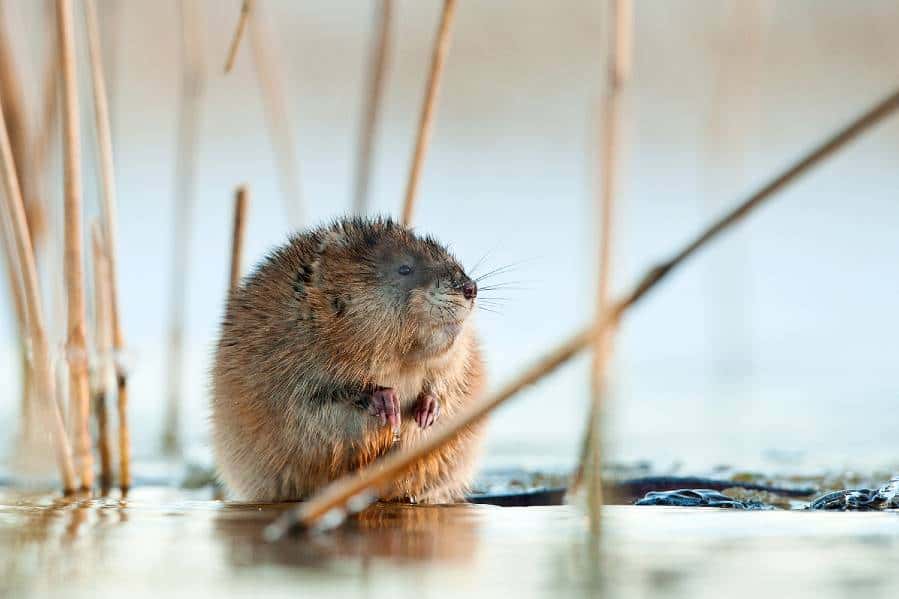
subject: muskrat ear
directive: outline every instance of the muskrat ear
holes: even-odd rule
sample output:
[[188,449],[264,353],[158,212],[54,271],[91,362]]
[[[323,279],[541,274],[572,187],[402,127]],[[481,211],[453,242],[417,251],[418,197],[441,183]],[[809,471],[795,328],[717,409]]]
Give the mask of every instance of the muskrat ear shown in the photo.
[[340,247],[341,248],[349,247],[351,240],[349,233],[344,227],[343,223],[337,223],[334,227],[326,231],[319,236],[318,243],[316,247],[316,253],[321,254],[325,252],[328,248]]
[[321,262],[324,254],[331,250],[346,248],[351,245],[351,238],[342,223],[338,222],[330,229],[314,234],[314,240],[313,255],[311,260],[308,264],[303,266],[303,270],[304,282],[308,285],[311,281],[314,286],[320,277],[319,273]]

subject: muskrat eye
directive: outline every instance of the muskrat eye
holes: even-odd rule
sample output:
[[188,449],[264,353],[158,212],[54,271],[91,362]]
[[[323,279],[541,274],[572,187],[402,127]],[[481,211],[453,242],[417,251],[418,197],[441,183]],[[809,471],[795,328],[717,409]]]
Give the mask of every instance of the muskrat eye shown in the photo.
[[412,270],[413,270],[412,267],[406,264],[404,264],[399,267],[398,272],[399,274],[404,276],[407,275],[411,274]]

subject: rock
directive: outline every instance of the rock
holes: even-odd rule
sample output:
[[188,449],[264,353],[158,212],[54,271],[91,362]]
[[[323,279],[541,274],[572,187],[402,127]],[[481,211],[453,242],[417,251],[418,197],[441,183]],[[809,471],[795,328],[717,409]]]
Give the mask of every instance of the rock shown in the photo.
[[893,477],[887,484],[877,490],[865,489],[856,489],[836,491],[824,495],[816,499],[807,508],[811,510],[865,511],[892,509],[899,509],[899,477]]
[[750,509],[774,509],[770,506],[757,502],[742,502],[714,490],[706,489],[681,489],[672,491],[651,491],[635,503],[639,506],[654,505],[688,507],[712,507],[743,510]]

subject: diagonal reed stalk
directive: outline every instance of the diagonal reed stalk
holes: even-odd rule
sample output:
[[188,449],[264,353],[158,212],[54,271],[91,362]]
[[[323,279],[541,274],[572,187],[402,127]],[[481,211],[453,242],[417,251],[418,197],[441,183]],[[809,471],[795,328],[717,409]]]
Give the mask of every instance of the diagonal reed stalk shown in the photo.
[[[125,9],[123,0],[105,0],[96,20],[100,41],[98,45],[102,50],[100,63],[103,68],[110,127],[113,142],[116,140],[118,110],[119,74],[118,68],[120,63],[119,40],[124,29],[123,18]],[[113,143],[113,147],[117,145]]]
[[402,217],[402,224],[408,227],[411,223],[424,162],[432,131],[435,118],[436,104],[450,43],[450,39],[456,10],[456,0],[444,0],[440,23],[434,45],[425,97],[421,111],[415,148],[406,189]]
[[81,488],[88,491],[93,485],[93,470],[92,447],[89,427],[90,405],[86,342],[84,283],[82,241],[82,214],[79,115],[75,53],[71,0],[57,0],[57,24],[59,40],[60,63],[62,67],[63,115],[64,192],[65,230],[65,278],[67,298],[67,360],[69,368],[70,396],[73,408],[76,413],[76,455],[81,477]]
[[378,118],[381,108],[384,84],[391,44],[391,26],[393,7],[393,0],[380,0],[376,13],[367,71],[366,91],[363,102],[362,119],[360,124],[354,183],[353,209],[356,214],[363,215],[368,211],[370,182],[373,158],[373,150]]
[[6,14],[0,14],[0,85],[5,101],[5,114],[12,149],[16,162],[17,174],[23,197],[33,249],[40,247],[46,228],[45,208],[40,199],[39,195],[35,193],[33,153],[29,137],[29,128],[26,98],[18,75],[19,71],[13,54],[8,35]]
[[[24,454],[28,453],[35,434],[34,409],[32,393],[33,385],[33,372],[32,363],[28,356],[29,350],[28,340],[29,336],[24,291],[20,270],[21,262],[18,257],[12,224],[4,211],[0,216],[0,237],[3,245],[4,263],[7,276],[7,286],[12,297],[12,305],[19,338],[21,366],[20,412],[21,422],[19,450]],[[1,91],[0,96],[4,96]]]
[[238,286],[242,272],[241,267],[246,224],[246,218],[249,196],[247,185],[242,185],[236,189],[235,197],[230,267],[229,288],[229,292],[233,292]]
[[196,199],[195,184],[197,152],[201,103],[205,85],[205,72],[200,35],[202,22],[199,13],[199,0],[185,0],[181,5],[182,61],[182,77],[179,114],[175,180],[175,210],[172,255],[170,298],[168,374],[168,393],[162,443],[163,451],[169,455],[177,455],[180,451],[180,418],[182,398],[186,288],[189,260],[190,236],[192,225],[193,209]]
[[92,393],[97,425],[98,449],[100,460],[100,488],[105,495],[111,487],[113,478],[112,456],[107,404],[113,347],[111,325],[111,305],[112,301],[110,285],[109,262],[100,222],[94,221],[91,228],[93,269],[94,338],[96,355],[94,383]]
[[290,119],[284,86],[283,68],[274,44],[276,39],[263,7],[259,6],[254,12],[249,24],[254,63],[263,102],[266,121],[278,172],[279,186],[289,225],[295,229],[301,228],[305,219],[305,212],[300,183],[300,175],[293,124]]
[[609,306],[600,319],[568,339],[530,366],[520,375],[493,393],[469,406],[450,422],[439,424],[432,434],[416,445],[389,455],[362,469],[331,483],[310,499],[283,515],[265,530],[267,540],[279,539],[297,525],[311,527],[327,516],[327,522],[339,523],[349,504],[358,511],[375,498],[377,491],[403,475],[410,467],[451,442],[460,431],[485,417],[520,391],[551,373],[581,351],[594,345],[597,339],[614,328],[625,313],[672,272],[700,249],[800,176],[899,108],[899,88],[847,126],[837,132],[752,194],[729,212],[709,226],[667,260],[649,269],[631,290]]
[[[601,141],[601,171],[602,183],[598,199],[600,240],[598,288],[597,293],[597,321],[601,321],[604,312],[612,304],[610,296],[615,198],[618,187],[622,92],[631,68],[632,9],[631,0],[610,0],[610,37],[607,58],[607,82],[601,109],[602,136]],[[601,474],[601,411],[608,385],[607,372],[612,349],[614,330],[610,329],[595,338],[591,378],[591,401],[588,424],[578,471],[586,474],[588,512],[591,532],[598,535],[600,529],[600,509],[603,502]]]
[[112,134],[105,74],[103,66],[99,24],[95,0],[84,0],[84,14],[88,36],[94,103],[94,112],[99,154],[98,158],[101,186],[102,239],[105,244],[103,255],[109,300],[108,305],[113,346],[115,353],[119,425],[120,485],[124,492],[131,486],[130,460],[130,431],[127,418],[128,398],[127,376],[121,354],[125,351],[118,296],[117,261],[117,205]]
[[246,29],[255,0],[243,0],[239,18],[229,49],[224,68],[224,74],[230,73],[233,68],[238,50]]
[[[65,326],[65,309],[63,262],[63,224],[62,211],[55,201],[55,194],[50,191],[55,186],[57,173],[54,169],[55,152],[60,144],[60,67],[54,2],[48,0],[43,3],[43,22],[46,51],[41,77],[39,118],[32,138],[33,181],[36,196],[41,198],[46,214],[46,235],[43,243],[36,243],[37,254],[36,259],[40,273],[44,272],[51,282],[47,304],[47,325],[53,338],[63,334]],[[58,393],[64,390],[62,386],[57,388]]]
[[30,392],[32,372],[28,355],[27,339],[28,335],[25,305],[26,300],[23,296],[23,289],[19,265],[12,226],[4,215],[0,224],[0,238],[2,238],[5,268],[7,275],[7,286],[12,297],[13,311],[16,320],[17,330],[21,347],[22,369],[21,409],[22,425],[22,432],[25,439],[29,438],[33,432],[31,417],[32,411]]
[[[31,162],[26,131],[26,119],[23,92],[8,36],[6,14],[0,14],[0,94],[4,99],[3,109],[9,134],[11,149],[15,164],[18,180],[23,187],[23,196],[28,198],[28,184],[31,180],[28,172]],[[6,218],[0,231],[3,240],[8,287],[13,299],[13,312],[15,317],[21,345],[22,370],[20,406],[22,421],[22,441],[27,444],[31,441],[34,433],[33,408],[31,396],[32,369],[27,355],[28,349],[26,342],[28,335],[22,283],[11,224]],[[33,214],[29,215],[28,208],[34,205],[27,202],[26,211],[31,238],[35,240],[38,224]],[[22,450],[28,452],[27,448],[23,446]]]
[[[37,176],[43,176],[49,168],[53,142],[57,137],[57,128],[59,124],[59,54],[55,35],[49,35],[49,49],[44,68],[42,88],[43,93],[40,124],[35,135],[33,145],[33,160]],[[49,20],[55,20],[54,15],[48,15]]]
[[4,188],[3,201],[7,220],[11,223],[21,278],[22,294],[25,299],[25,309],[27,314],[28,334],[31,343],[34,383],[37,395],[44,406],[44,413],[48,419],[47,428],[52,437],[64,493],[69,494],[75,491],[76,478],[72,460],[71,448],[59,406],[55,399],[54,380],[50,355],[50,350],[42,313],[39,283],[25,211],[17,176],[7,128],[0,100],[0,162]]

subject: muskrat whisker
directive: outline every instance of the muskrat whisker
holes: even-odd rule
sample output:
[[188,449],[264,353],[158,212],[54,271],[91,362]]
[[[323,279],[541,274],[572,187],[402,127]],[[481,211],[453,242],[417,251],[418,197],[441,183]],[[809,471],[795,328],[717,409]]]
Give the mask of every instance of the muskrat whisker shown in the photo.
[[456,298],[459,296],[455,295],[447,295],[441,298],[441,300],[437,303],[443,304],[447,304],[447,303],[455,305],[460,307],[465,305],[463,301]]
[[500,275],[501,274],[505,274],[513,270],[517,265],[513,264],[509,264],[502,266],[498,267],[479,276],[474,279],[475,282],[479,282],[488,278]]
[[[440,304],[434,303],[431,305],[432,309],[435,307],[439,310],[442,317],[441,321],[445,324],[456,321],[455,317],[455,310],[451,309],[445,302]],[[434,317],[430,315],[432,318]]]
[[507,264],[496,268],[473,279],[477,282],[492,277],[507,273],[516,269],[523,265],[538,259],[536,258],[531,258]]
[[463,302],[455,300],[451,297],[446,297],[438,301],[427,301],[431,306],[435,306],[439,308],[442,308],[448,305],[452,305],[456,307],[461,308],[465,306]]
[[487,250],[489,251],[485,252],[469,270],[470,276],[474,276],[477,270],[484,262],[487,257],[488,257],[492,250]]
[[478,309],[482,309],[485,311],[487,311],[495,313],[501,313],[501,312],[504,308],[500,306],[478,306]]
[[499,306],[503,306],[506,304],[502,302],[490,301],[489,300],[484,302],[480,302],[481,305],[494,306],[494,307]]
[[487,291],[499,289],[526,290],[530,288],[521,284],[523,283],[519,281],[510,281],[508,282],[497,282],[478,287],[479,291]]

